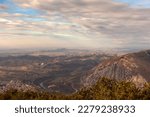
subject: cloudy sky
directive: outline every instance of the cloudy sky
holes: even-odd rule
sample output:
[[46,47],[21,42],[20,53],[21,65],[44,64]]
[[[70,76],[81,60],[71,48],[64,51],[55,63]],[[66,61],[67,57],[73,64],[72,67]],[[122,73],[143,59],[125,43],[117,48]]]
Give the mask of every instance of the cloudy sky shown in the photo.
[[146,49],[150,49],[150,0],[0,0],[0,48],[8,49],[13,48],[59,48],[63,47],[68,48],[117,48]]

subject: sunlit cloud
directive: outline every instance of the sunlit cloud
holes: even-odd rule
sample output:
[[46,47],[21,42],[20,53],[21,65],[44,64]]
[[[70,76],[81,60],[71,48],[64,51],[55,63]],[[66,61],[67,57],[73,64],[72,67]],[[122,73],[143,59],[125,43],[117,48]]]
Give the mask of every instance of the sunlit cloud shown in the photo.
[[[80,48],[78,47],[87,48],[140,48],[145,49],[149,48],[150,41],[149,36],[150,38],[150,15],[149,0],[133,0],[132,2],[127,0],[9,0],[4,3],[0,3],[0,28],[1,26],[0,34],[0,47],[15,47],[15,42],[18,47],[45,47],[64,47],[64,43],[67,47]],[[42,44],[38,43],[42,40]],[[10,45],[12,41],[12,45]]]

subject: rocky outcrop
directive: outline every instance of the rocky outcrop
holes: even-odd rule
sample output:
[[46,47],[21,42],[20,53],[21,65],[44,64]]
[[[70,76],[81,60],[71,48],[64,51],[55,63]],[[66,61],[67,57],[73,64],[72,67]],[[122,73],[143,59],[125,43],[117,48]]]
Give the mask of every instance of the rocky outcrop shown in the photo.
[[84,86],[88,86],[93,84],[96,83],[99,78],[103,77],[115,79],[120,80],[124,80],[131,81],[138,85],[139,86],[141,86],[147,82],[150,82],[150,52],[149,50],[141,52],[132,54],[122,55],[124,56],[114,58],[106,61],[100,64],[94,68],[88,73],[87,74],[82,80]]
[[8,82],[1,82],[0,85],[0,93],[5,92],[12,89],[15,90],[25,92],[29,91],[33,91],[33,92],[37,91],[37,88],[32,85],[26,84],[20,81],[14,81],[12,80]]

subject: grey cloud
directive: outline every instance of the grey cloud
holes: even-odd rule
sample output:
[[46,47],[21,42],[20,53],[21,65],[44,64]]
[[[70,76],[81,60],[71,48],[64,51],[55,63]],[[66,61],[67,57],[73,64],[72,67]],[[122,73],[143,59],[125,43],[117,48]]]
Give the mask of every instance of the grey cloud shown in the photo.
[[[31,26],[40,30],[40,27],[43,27],[43,30],[47,32],[51,30],[52,31],[57,31],[66,30],[66,34],[69,30],[76,33],[77,32],[90,38],[94,41],[100,43],[105,40],[109,40],[107,42],[110,40],[115,40],[114,44],[116,44],[116,46],[132,46],[133,44],[147,47],[148,44],[150,44],[150,38],[149,40],[150,34],[150,8],[133,8],[126,4],[118,2],[115,2],[111,0],[20,0],[13,0],[20,6],[26,8],[32,8],[40,10],[42,12],[41,17],[43,17],[47,20],[39,23],[30,22]],[[104,35],[105,39],[102,39]],[[53,22],[51,21],[55,21],[55,23]],[[68,22],[68,24],[66,23],[64,22]],[[58,17],[53,17],[56,16]]]
[[0,4],[0,10],[6,10],[8,7],[6,5],[2,4]]

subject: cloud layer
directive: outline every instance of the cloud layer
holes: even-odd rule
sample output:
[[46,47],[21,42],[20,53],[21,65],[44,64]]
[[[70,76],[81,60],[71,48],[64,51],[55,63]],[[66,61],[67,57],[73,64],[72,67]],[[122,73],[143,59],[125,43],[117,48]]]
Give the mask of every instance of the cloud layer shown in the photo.
[[[15,43],[13,42],[13,46],[22,47],[24,43],[24,47],[41,47],[41,45],[45,45],[45,47],[70,47],[77,48],[81,47],[92,48],[131,48],[135,49],[137,48],[144,49],[148,49],[150,42],[150,7],[143,5],[146,3],[150,3],[149,1],[145,0],[142,3],[140,0],[134,3],[129,2],[129,3],[117,1],[107,0],[20,0],[11,0],[6,4],[0,4],[0,27],[2,27],[2,30],[0,30],[0,42],[1,40],[0,46],[6,48],[15,40]],[[139,6],[140,3],[143,6]]]

